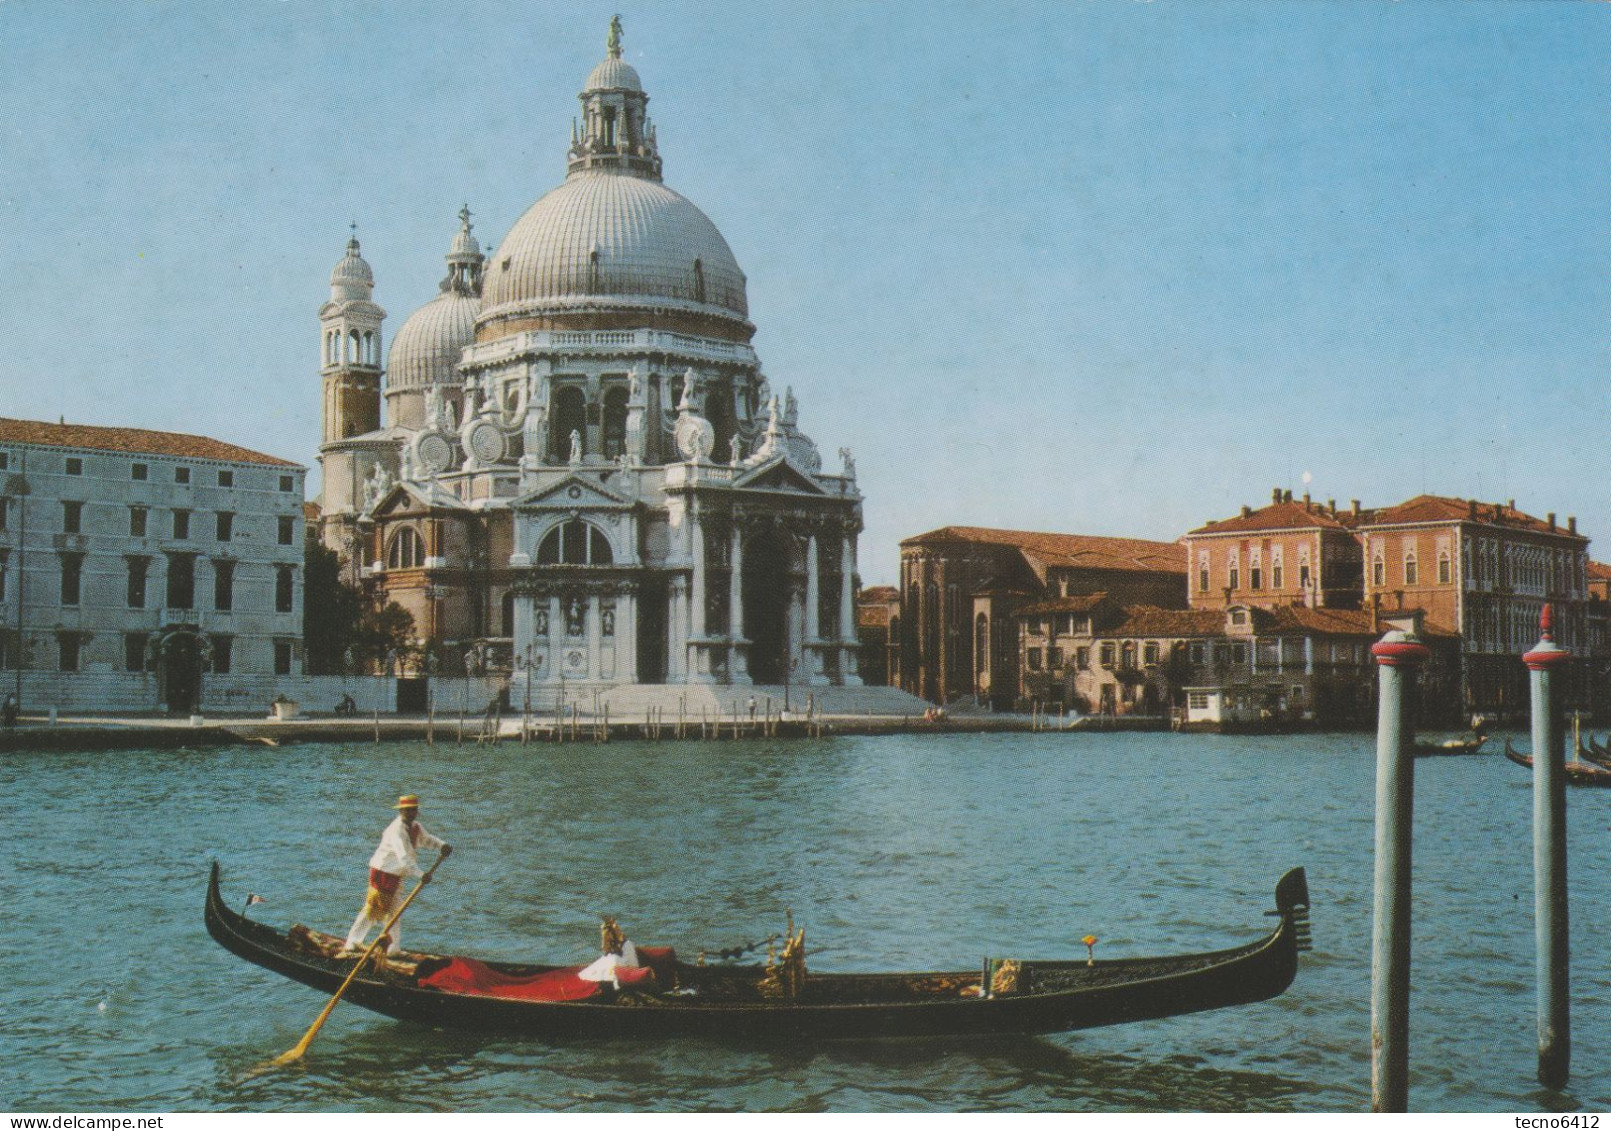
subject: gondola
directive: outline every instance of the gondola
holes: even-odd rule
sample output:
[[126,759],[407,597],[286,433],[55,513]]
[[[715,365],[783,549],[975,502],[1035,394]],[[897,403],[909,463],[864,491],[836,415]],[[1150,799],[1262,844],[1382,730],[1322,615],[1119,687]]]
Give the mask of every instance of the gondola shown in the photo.
[[1425,757],[1469,755],[1479,753],[1486,742],[1486,736],[1474,736],[1468,739],[1458,739],[1441,742],[1430,742],[1417,740],[1414,744],[1414,757]]
[[[680,961],[666,948],[650,986],[600,983],[598,995],[576,1000],[534,1000],[494,995],[573,976],[578,968],[486,962],[404,951],[356,976],[344,998],[378,1013],[435,1026],[513,1032],[539,1038],[793,1037],[834,1038],[1046,1033],[1153,1019],[1262,1001],[1283,993],[1294,979],[1299,951],[1309,949],[1308,892],[1304,870],[1298,867],[1281,878],[1275,891],[1279,923],[1259,940],[1217,951],[1160,958],[987,962],[975,970],[925,973],[806,973],[802,958],[795,978],[775,965],[699,965]],[[338,956],[339,940],[299,926],[283,932],[228,907],[220,893],[220,868],[213,863],[204,918],[209,934],[229,951],[258,965],[329,994],[337,989],[355,960]],[[485,989],[474,992],[436,988],[452,970],[474,970]]]
[[1586,745],[1580,747],[1578,752],[1580,759],[1611,771],[1611,748],[1605,744],[1597,743],[1591,734],[1587,739]]
[[[1564,765],[1564,775],[1566,783],[1579,786],[1611,788],[1611,770],[1582,761],[1566,761]],[[1506,757],[1513,762],[1530,769],[1533,765],[1532,757],[1515,750],[1507,737],[1505,748]]]

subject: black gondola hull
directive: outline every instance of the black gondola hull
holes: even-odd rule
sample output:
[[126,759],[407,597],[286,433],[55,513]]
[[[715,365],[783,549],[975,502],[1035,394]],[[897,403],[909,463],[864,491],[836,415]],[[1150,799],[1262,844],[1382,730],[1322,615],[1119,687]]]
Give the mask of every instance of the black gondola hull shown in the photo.
[[[703,1004],[693,998],[673,997],[604,1001],[540,1002],[447,992],[359,975],[343,999],[390,1017],[442,1027],[521,1033],[545,1039],[632,1037],[842,1038],[1049,1033],[1140,1021],[1262,1001],[1280,994],[1294,981],[1299,950],[1307,946],[1308,893],[1302,869],[1294,869],[1278,886],[1279,925],[1259,942],[1215,952],[1164,959],[1030,963],[1042,978],[1073,982],[1072,988],[980,998],[951,994],[911,1000],[876,1000],[900,979],[967,980],[967,974],[871,975],[811,974],[802,999]],[[326,993],[335,993],[353,964],[293,948],[287,935],[233,911],[221,898],[218,866],[214,863],[205,912],[206,929],[221,945],[244,959]],[[710,968],[681,967],[694,980]],[[865,985],[867,1000],[852,1000]]]

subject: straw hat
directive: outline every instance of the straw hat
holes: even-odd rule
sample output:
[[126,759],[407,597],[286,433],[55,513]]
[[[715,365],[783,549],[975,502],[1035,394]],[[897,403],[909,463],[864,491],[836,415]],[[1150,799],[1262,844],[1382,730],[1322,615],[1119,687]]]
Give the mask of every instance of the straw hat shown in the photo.
[[395,808],[399,810],[412,809],[419,809],[419,800],[416,794],[407,794],[399,797]]

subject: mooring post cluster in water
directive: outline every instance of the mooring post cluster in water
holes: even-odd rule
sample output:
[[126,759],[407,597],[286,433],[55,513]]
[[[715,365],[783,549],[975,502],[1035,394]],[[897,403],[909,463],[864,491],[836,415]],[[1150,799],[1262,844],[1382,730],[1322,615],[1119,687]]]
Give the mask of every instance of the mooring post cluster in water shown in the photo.
[[[1404,703],[1406,690],[1430,651],[1412,636],[1394,630],[1371,648],[1380,668],[1376,801],[1371,1017],[1372,1111],[1408,1111],[1408,1072],[1411,856],[1413,804],[1413,738]],[[1541,617],[1541,640],[1523,659],[1531,674],[1531,705],[1538,1050],[1538,1081],[1549,1089],[1562,1089],[1568,1081],[1570,1062],[1568,899],[1566,869],[1564,733],[1553,674],[1571,661],[1571,654],[1553,640],[1551,605],[1545,604]]]

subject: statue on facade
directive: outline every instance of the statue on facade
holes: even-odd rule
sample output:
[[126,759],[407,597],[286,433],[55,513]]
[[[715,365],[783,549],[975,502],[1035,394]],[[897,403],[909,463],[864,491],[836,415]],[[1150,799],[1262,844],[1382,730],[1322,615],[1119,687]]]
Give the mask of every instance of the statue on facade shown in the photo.
[[392,484],[392,477],[384,466],[377,462],[372,466],[370,474],[364,482],[363,489],[364,510],[371,510],[389,490]]
[[850,447],[839,447],[839,453],[843,466],[842,474],[844,478],[854,480],[856,476],[855,462]]
[[791,385],[786,388],[782,421],[785,427],[792,428],[798,421],[798,405]]
[[573,429],[570,434],[568,462],[573,467],[579,466],[583,461],[583,446],[581,434],[578,429]]
[[638,370],[635,366],[628,374],[628,404],[637,405],[643,403],[643,380]]

